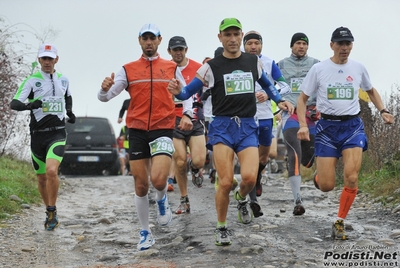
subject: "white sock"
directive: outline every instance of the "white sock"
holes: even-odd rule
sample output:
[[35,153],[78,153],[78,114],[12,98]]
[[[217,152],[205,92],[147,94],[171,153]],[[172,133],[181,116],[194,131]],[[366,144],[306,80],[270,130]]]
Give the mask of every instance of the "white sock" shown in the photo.
[[300,195],[301,177],[301,176],[297,175],[299,176],[293,176],[289,177],[290,182],[293,196],[294,200],[294,202],[295,204],[297,199]]
[[142,230],[148,230],[150,233],[149,222],[149,201],[147,193],[145,196],[141,197],[135,195],[135,204],[139,220]]
[[167,181],[165,188],[161,191],[160,191],[156,189],[155,188],[156,193],[155,197],[156,201],[158,201],[162,200],[167,192],[168,187],[168,183]]

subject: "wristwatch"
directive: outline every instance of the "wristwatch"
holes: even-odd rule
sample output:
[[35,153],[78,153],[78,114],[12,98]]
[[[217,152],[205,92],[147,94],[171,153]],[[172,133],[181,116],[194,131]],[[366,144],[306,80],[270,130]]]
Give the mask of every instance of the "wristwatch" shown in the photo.
[[286,100],[287,99],[281,98],[277,103],[285,102]]
[[184,112],[183,115],[185,115],[189,117],[191,119],[193,119],[193,112],[190,110],[188,110]]

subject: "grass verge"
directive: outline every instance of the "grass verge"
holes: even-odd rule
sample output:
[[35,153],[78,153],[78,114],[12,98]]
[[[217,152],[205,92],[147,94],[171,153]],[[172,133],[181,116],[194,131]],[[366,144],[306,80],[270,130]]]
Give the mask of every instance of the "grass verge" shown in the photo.
[[[37,187],[37,179],[33,169],[31,163],[19,160],[6,156],[2,156],[0,159],[0,219],[6,218],[13,214],[20,212],[22,209],[21,204],[28,204],[39,203],[41,200],[40,194]],[[23,201],[14,201],[10,199],[11,194],[19,197]]]

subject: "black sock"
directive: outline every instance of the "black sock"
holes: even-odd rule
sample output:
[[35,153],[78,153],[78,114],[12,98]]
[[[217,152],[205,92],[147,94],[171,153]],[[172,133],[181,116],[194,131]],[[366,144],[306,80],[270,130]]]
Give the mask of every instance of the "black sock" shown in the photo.
[[56,206],[47,206],[47,211],[50,211],[51,212],[56,210]]
[[259,163],[258,174],[257,179],[261,179],[261,174],[264,169],[265,169],[266,165],[266,164]]

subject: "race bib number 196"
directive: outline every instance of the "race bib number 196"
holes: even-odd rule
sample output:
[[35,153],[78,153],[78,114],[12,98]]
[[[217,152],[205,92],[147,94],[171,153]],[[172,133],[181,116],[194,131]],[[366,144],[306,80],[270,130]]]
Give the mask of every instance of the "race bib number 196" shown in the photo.
[[167,154],[172,156],[175,150],[173,144],[172,139],[167,137],[160,137],[149,143],[150,148],[152,157],[153,156],[159,154]]
[[352,83],[341,84],[335,83],[337,84],[329,84],[327,88],[327,98],[330,100],[352,100],[354,97],[354,88]]

